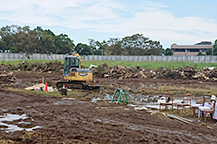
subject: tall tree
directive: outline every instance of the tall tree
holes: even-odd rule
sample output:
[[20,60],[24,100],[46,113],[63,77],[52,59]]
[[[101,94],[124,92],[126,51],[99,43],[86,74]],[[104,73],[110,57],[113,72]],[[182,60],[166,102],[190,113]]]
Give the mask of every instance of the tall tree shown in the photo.
[[109,55],[123,55],[124,53],[124,49],[122,47],[122,41],[120,39],[116,38],[111,38],[107,41],[103,41],[102,45],[104,48],[105,50],[106,48],[106,54]]
[[197,45],[212,45],[212,42],[210,41],[201,41],[201,42],[194,44]]
[[34,29],[34,31],[37,37],[38,41],[37,47],[36,51],[40,53],[46,53],[48,54],[53,53],[57,53],[57,49],[55,43],[55,35],[52,31],[48,29],[49,30],[44,30],[40,27],[38,27]]
[[212,50],[213,55],[217,55],[217,39],[216,39],[214,44],[213,47],[213,52]]
[[3,51],[11,49],[11,48],[14,49],[13,46],[14,36],[12,34],[11,30],[11,26],[4,26],[6,27],[2,27],[0,31],[0,49]]
[[88,39],[89,41],[89,45],[91,49],[93,55],[105,55],[105,47],[102,45],[103,44],[98,41],[96,41],[93,39]]
[[73,40],[72,40],[67,36],[69,35],[63,34],[59,34],[61,35],[57,35],[55,38],[55,44],[57,48],[56,51],[56,53],[63,53],[63,54],[72,52],[73,51],[74,51],[75,46],[73,42]]
[[159,41],[153,41],[146,37],[145,37],[141,34],[136,34],[134,35],[125,37],[120,40],[121,39],[115,38],[111,38],[107,41],[105,42],[104,40],[103,45],[107,50],[107,54],[120,55],[161,55],[161,50],[162,46],[161,46]]
[[173,52],[171,48],[167,48],[165,51],[162,47],[162,53],[166,56],[172,56],[173,54]]
[[75,47],[75,51],[81,55],[91,55],[92,54],[91,51],[90,47],[86,44],[78,43]]
[[124,54],[124,50],[121,46],[121,45],[122,44],[120,40],[118,43],[111,45],[108,49],[109,53],[108,51],[108,54],[113,55],[123,55]]

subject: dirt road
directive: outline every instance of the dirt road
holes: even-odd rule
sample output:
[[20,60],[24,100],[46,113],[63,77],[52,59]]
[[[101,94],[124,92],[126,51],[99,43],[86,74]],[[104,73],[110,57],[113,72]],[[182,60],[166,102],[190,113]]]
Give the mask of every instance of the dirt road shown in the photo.
[[[165,117],[160,114],[152,115],[149,114],[144,111],[137,111],[131,106],[112,104],[108,102],[100,102],[96,103],[89,101],[82,101],[77,99],[73,99],[73,94],[63,99],[62,98],[42,95],[25,94],[20,92],[14,92],[10,91],[5,88],[0,88],[0,94],[0,143],[72,143],[137,143],[216,143],[217,135],[216,126],[212,124],[212,126],[200,125],[199,123],[187,124],[174,120]],[[193,82],[178,81],[158,80],[147,81],[143,79],[124,80],[124,81],[106,79],[96,79],[104,82],[105,88],[103,89],[113,91],[116,87],[126,85],[136,88],[135,84],[137,83],[141,85],[140,83],[155,85],[165,84],[182,85],[190,86]],[[27,72],[15,73],[17,79],[17,83],[10,87],[24,88],[28,83],[38,81],[43,75],[51,83],[53,83],[63,76],[60,74],[32,74]],[[7,117],[14,116],[23,116],[13,121],[1,120],[1,118]],[[15,131],[8,129],[12,124],[14,128],[27,129],[20,131]],[[212,85],[212,83],[207,82],[207,85]],[[97,91],[94,95],[100,95]],[[202,86],[200,82],[197,86]]]

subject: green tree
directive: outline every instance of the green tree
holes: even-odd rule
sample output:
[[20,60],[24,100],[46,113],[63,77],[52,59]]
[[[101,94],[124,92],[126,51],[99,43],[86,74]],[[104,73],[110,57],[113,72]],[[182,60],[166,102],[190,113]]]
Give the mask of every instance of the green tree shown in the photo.
[[212,42],[210,41],[201,41],[201,42],[194,44],[197,45],[212,45]]
[[0,49],[3,51],[11,49],[11,48],[14,49],[13,46],[14,36],[12,35],[11,26],[4,26],[6,27],[2,27],[0,31]]
[[75,47],[75,51],[81,55],[91,55],[92,53],[91,52],[91,48],[86,44],[78,43]]
[[106,49],[103,45],[103,44],[98,41],[96,41],[93,39],[88,39],[89,41],[89,45],[91,49],[93,55],[105,55]]
[[204,56],[206,55],[201,52],[200,52],[196,55],[199,56]]
[[123,43],[122,45],[125,49],[127,46],[128,55],[161,55],[161,50],[162,46],[161,46],[159,41],[153,41],[148,38],[143,36],[143,34],[136,34],[134,35],[125,37],[122,39]]
[[30,30],[31,29],[27,26],[26,26],[22,28],[18,28],[18,30],[14,37],[15,37],[14,44],[14,48],[15,46],[16,50],[15,52],[23,52],[29,54],[30,54],[34,53],[37,45],[37,38],[34,32]]
[[102,43],[102,47],[106,50],[106,54],[109,55],[124,55],[125,52],[123,51],[125,51],[122,47],[122,41],[120,39],[116,38],[111,38],[107,41],[103,41]]
[[55,36],[55,43],[57,50],[56,48],[56,53],[63,53],[63,54],[72,52],[73,51],[74,51],[75,46],[73,42],[73,40],[72,40],[68,37],[69,36],[65,34],[61,34],[57,36]]
[[167,49],[163,51],[163,54],[166,56],[172,56],[173,54],[173,53],[172,49],[168,48]]
[[217,55],[217,39],[216,39],[214,44],[213,47],[213,53],[212,51],[213,55]]
[[108,49],[109,52],[107,53],[110,55],[123,55],[124,54],[124,50],[121,46],[121,41],[118,41],[118,43],[111,45]]
[[101,44],[106,48],[107,54],[118,55],[162,55],[161,51],[162,47],[159,41],[153,41],[146,37],[145,37],[141,34],[136,34],[134,35],[125,37],[120,40],[121,39],[115,38],[110,38],[110,40],[106,41],[105,41]]
[[36,52],[41,53],[46,53],[48,54],[53,53],[57,53],[57,51],[58,51],[56,46],[55,43],[55,35],[52,31],[48,29],[49,30],[44,30],[40,27],[36,27],[34,30],[35,33],[37,38],[37,45]]
[[214,50],[210,49],[206,51],[206,55],[212,55],[212,51]]
[[27,26],[21,27],[16,25],[12,25],[10,26],[2,27],[0,33],[1,37],[0,44],[2,46],[0,46],[3,51],[5,50],[9,50],[12,52],[23,52],[29,54],[29,53],[33,53],[36,45],[36,39],[37,41],[35,34],[30,30],[29,26]]

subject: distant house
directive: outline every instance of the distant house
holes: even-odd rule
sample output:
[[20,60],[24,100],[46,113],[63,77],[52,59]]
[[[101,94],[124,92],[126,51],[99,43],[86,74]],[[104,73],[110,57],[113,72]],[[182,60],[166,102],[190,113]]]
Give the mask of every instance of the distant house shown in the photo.
[[212,50],[213,49],[213,45],[181,45],[173,44],[172,43],[171,48],[173,51],[173,55],[176,56],[195,56],[200,52],[201,52],[206,55],[206,53],[208,50]]

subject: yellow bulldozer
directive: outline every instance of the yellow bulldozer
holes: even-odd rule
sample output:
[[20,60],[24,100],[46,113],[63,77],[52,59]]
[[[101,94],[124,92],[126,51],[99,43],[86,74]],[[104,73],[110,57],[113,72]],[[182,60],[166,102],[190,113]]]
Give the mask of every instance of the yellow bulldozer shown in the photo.
[[64,87],[71,88],[90,89],[99,89],[100,87],[100,85],[95,85],[95,83],[93,81],[93,76],[92,69],[86,68],[81,68],[81,58],[79,54],[78,53],[74,53],[74,54],[65,57],[64,65],[64,69],[63,73],[64,79],[67,81],[61,81],[56,83],[57,88],[62,88],[64,84],[66,86]]

